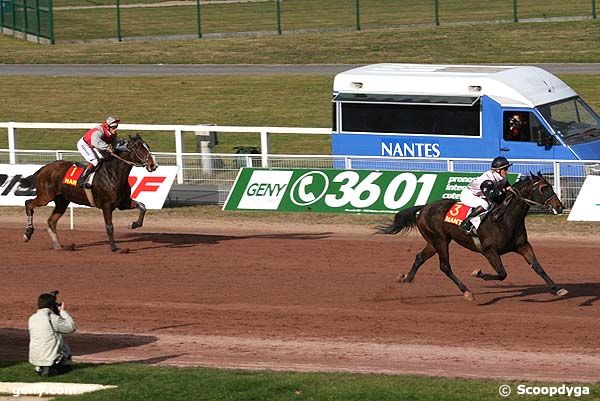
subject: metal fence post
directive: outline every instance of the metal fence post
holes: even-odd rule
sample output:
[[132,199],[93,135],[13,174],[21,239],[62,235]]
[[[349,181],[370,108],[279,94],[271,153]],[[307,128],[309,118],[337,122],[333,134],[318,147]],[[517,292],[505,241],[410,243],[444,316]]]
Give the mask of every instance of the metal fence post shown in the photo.
[[177,177],[177,183],[182,185],[184,181],[183,176],[183,150],[182,129],[175,129],[175,139],[176,161],[177,165],[182,167],[178,170]]
[[280,36],[282,34],[281,25],[281,20],[280,16],[281,12],[280,9],[280,0],[276,0],[276,26],[277,32]]
[[518,21],[518,13],[517,0],[513,0],[513,20],[516,24]]
[[116,13],[117,31],[118,41],[121,42],[122,42],[121,28],[120,13],[120,0],[116,0]]
[[435,22],[436,26],[438,26],[440,25],[439,12],[439,0],[435,0],[434,3]]
[[41,21],[40,14],[40,7],[39,0],[35,0],[36,21],[36,29],[37,43],[41,42],[40,41],[41,32],[40,25]]
[[596,1],[594,0],[592,0],[592,18],[595,19],[597,18],[596,9]]
[[28,20],[28,7],[27,0],[23,0],[23,20],[24,24],[23,31],[25,35],[25,40],[27,40],[27,35],[29,31]]
[[197,0],[196,2],[197,10],[196,14],[197,20],[197,26],[198,38],[202,38],[201,23],[201,15],[200,4],[200,0]]
[[560,162],[553,162],[553,171],[555,179],[554,182],[554,189],[555,193],[559,195],[560,200],[562,201],[563,197],[561,193],[561,181],[560,166]]
[[360,0],[355,0],[356,24],[356,30],[360,31],[361,30],[360,19]]
[[260,135],[261,147],[261,165],[264,169],[269,167],[269,158],[268,158],[270,151],[269,134],[265,131],[261,131]]
[[12,22],[13,36],[16,36],[17,28],[16,16],[15,1],[17,0],[12,0],[11,2],[12,18]]
[[13,123],[8,123],[7,131],[8,135],[9,162],[11,164],[16,164],[16,128],[15,128]]
[[53,5],[52,0],[48,0],[48,20],[49,28],[48,26],[49,32],[49,37],[52,45],[56,44],[55,43],[55,38],[53,26]]

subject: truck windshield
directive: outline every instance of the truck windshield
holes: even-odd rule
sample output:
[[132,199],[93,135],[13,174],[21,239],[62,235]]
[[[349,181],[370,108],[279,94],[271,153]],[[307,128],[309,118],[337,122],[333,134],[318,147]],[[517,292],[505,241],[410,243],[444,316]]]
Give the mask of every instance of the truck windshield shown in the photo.
[[600,118],[595,112],[580,96],[567,99],[537,107],[541,113],[557,134],[562,137],[567,144],[574,144],[592,141],[600,137]]

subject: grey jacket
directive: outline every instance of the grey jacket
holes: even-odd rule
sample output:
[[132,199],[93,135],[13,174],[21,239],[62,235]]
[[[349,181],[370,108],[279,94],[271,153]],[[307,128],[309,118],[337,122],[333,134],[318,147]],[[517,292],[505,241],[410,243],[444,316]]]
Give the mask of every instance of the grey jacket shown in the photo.
[[29,332],[30,336],[29,353],[29,362],[35,366],[51,366],[59,355],[59,351],[65,352],[71,355],[70,348],[63,338],[63,334],[74,333],[77,328],[75,321],[66,311],[61,311],[60,316],[53,313],[49,308],[37,309],[37,312],[29,317]]

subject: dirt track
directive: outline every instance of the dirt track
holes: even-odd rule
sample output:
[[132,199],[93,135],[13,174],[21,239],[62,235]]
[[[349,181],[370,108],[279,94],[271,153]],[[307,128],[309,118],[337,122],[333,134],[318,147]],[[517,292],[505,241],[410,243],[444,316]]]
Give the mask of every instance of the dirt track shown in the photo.
[[502,283],[486,282],[468,276],[476,267],[491,271],[483,257],[455,246],[450,250],[454,269],[476,296],[475,302],[466,302],[450,280],[439,271],[436,259],[425,263],[413,284],[395,284],[396,274],[407,271],[424,243],[419,237],[370,236],[370,229],[343,227],[191,223],[150,220],[140,232],[126,231],[127,217],[116,222],[116,235],[120,245],[132,249],[128,255],[110,254],[101,223],[70,231],[62,226],[62,243],[76,243],[76,252],[53,252],[42,218],[37,219],[37,230],[31,243],[22,243],[23,222],[10,218],[2,222],[3,260],[1,265],[3,314],[0,318],[0,359],[27,359],[27,316],[34,311],[37,294],[58,288],[67,307],[78,323],[81,331],[70,338],[76,361],[138,361],[150,363],[274,369],[406,373],[433,375],[592,382],[600,380],[599,308],[600,304],[600,238],[531,238],[535,251],[547,272],[570,291],[568,297],[557,299],[518,255],[504,256],[509,278]]

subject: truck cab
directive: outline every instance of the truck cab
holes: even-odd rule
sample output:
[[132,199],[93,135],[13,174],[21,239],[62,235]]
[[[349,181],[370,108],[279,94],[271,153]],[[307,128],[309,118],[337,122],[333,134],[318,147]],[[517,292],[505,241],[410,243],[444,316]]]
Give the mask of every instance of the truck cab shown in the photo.
[[529,66],[451,65],[375,64],[342,72],[334,78],[332,106],[333,116],[332,154],[337,155],[442,158],[492,158],[501,155],[511,159],[600,160],[600,117],[581,97],[556,76],[541,68]]

